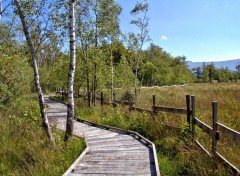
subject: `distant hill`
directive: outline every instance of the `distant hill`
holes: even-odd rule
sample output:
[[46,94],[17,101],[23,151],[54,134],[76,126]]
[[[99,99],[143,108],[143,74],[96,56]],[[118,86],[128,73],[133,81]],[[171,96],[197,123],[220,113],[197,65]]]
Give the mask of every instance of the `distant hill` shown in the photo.
[[212,62],[194,62],[188,61],[189,70],[190,69],[198,67],[202,67],[203,63],[205,63],[205,65],[211,64],[213,63],[216,68],[223,68],[221,67],[225,68],[227,67],[228,69],[232,71],[236,71],[236,66],[239,65],[240,65],[240,59],[237,59],[233,60],[222,61]]

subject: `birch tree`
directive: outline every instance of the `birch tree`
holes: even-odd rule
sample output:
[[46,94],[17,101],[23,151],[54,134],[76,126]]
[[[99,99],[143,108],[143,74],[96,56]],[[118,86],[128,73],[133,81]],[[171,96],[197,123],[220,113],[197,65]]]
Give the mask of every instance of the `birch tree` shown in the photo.
[[76,59],[76,50],[75,31],[75,0],[69,0],[69,14],[70,26],[69,30],[70,34],[70,63],[68,77],[68,103],[67,118],[66,129],[65,138],[65,142],[73,133],[73,129],[74,111],[74,94],[73,90],[74,82],[74,78]]
[[32,64],[33,69],[34,73],[34,77],[35,87],[37,91],[39,100],[39,104],[41,113],[42,123],[43,127],[46,132],[51,144],[55,145],[54,138],[51,129],[49,125],[48,118],[46,114],[45,105],[42,89],[41,88],[39,75],[37,61],[37,57],[35,48],[33,46],[32,40],[29,31],[29,26],[27,25],[25,15],[21,5],[19,1],[18,0],[14,0],[14,4],[15,4],[17,10],[17,14],[18,14],[21,20],[22,25],[26,40],[31,54]]
[[133,41],[133,45],[135,49],[134,49],[137,55],[137,57],[134,70],[135,70],[134,89],[136,98],[138,96],[137,93],[137,88],[138,72],[140,61],[141,53],[143,45],[147,42],[150,41],[150,38],[148,34],[149,30],[148,31],[149,22],[149,18],[147,17],[147,13],[149,9],[149,5],[146,0],[143,1],[145,2],[137,2],[137,3],[130,13],[134,18],[130,23],[134,25],[139,29],[139,33],[136,35],[132,33],[130,35]]
[[111,60],[106,62],[109,63],[111,68],[111,77],[109,82],[111,86],[111,96],[113,101],[114,83],[114,70],[113,53],[113,49],[114,45],[118,40],[120,35],[119,20],[119,16],[122,12],[122,8],[113,0],[96,0],[93,10],[94,10],[95,20],[95,44],[96,48],[100,43],[103,48],[108,48],[109,52],[107,56],[108,60]]
[[117,41],[120,34],[119,23],[119,15],[120,15],[122,10],[120,6],[113,1],[111,0],[108,1],[103,4],[103,9],[105,9],[104,13],[102,14],[103,18],[104,16],[108,18],[105,21],[105,26],[104,30],[106,34],[105,34],[106,36],[105,37],[107,41],[110,45],[110,49],[111,73],[111,92],[112,100],[113,102],[114,84],[114,71],[115,73],[113,58],[113,47]]

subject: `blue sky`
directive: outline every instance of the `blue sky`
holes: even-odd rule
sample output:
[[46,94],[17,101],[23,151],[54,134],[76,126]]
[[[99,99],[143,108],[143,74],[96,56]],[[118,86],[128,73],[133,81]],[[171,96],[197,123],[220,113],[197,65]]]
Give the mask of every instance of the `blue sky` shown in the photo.
[[[189,61],[220,61],[240,58],[240,0],[148,0],[150,6],[149,15],[150,21],[149,32],[152,42],[156,44],[174,56],[185,55]],[[128,32],[137,30],[129,22],[132,17],[128,14],[138,0],[116,0],[123,8],[123,12],[121,16],[121,27],[123,31]]]

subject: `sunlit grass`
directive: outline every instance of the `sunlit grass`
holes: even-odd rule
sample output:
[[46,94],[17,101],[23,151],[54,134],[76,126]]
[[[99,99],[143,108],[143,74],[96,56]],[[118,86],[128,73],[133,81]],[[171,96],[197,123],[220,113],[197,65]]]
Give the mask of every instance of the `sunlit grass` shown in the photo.
[[41,126],[41,120],[40,120],[38,104],[34,97],[25,96],[20,98],[15,102],[1,109],[0,114],[0,175],[29,175],[36,176],[40,175],[47,176],[62,175],[81,153],[85,147],[85,143],[83,139],[77,138],[73,138],[67,143],[63,143],[64,133],[54,129],[53,131],[56,142],[56,146],[54,148],[48,144],[48,141],[46,135]]
[[[119,106],[115,109],[110,106],[105,106],[101,107],[99,101],[97,102],[97,106],[89,108],[81,99],[76,99],[76,112],[79,117],[99,123],[136,131],[155,142],[157,147],[160,171],[162,175],[231,175],[230,169],[210,158],[195,145],[191,139],[191,134],[186,123],[186,116],[159,112],[157,116],[153,117],[147,113],[129,112],[126,107]],[[240,121],[239,117],[240,111],[240,106],[238,106],[240,99],[240,83],[222,84],[206,84],[195,84],[179,87],[170,87],[146,89],[141,90],[140,98],[134,106],[150,109],[152,105],[152,95],[156,95],[156,104],[160,106],[167,106],[181,108],[186,108],[186,95],[195,95],[196,99],[196,116],[201,120],[211,126],[212,124],[212,101],[218,101],[219,105],[218,120],[229,127],[234,129],[240,131]],[[220,140],[218,143],[218,151],[226,155],[226,158],[239,168],[240,161],[238,155],[237,155],[240,151],[239,145],[227,140]],[[200,129],[197,128],[197,138],[211,153],[211,137],[206,134]],[[121,99],[125,96],[120,90],[119,94],[116,89],[117,99]],[[109,97],[106,90],[104,95]]]

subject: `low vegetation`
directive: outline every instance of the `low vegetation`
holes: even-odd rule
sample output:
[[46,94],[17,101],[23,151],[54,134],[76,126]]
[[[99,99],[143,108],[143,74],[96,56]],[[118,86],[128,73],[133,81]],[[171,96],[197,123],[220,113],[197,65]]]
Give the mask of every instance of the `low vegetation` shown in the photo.
[[[115,109],[108,106],[101,107],[99,101],[95,107],[89,108],[83,99],[77,99],[76,108],[76,112],[79,117],[99,123],[136,131],[155,142],[158,153],[159,165],[162,175],[232,175],[231,170],[216,160],[210,158],[195,145],[191,140],[191,134],[186,123],[186,116],[159,112],[157,116],[153,118],[152,116],[146,113],[129,112],[127,108],[119,106]],[[185,96],[188,94],[196,96],[196,108],[197,112],[196,116],[204,122],[211,126],[211,102],[215,100],[219,102],[219,121],[227,126],[239,131],[240,127],[240,122],[237,115],[240,110],[238,104],[240,92],[240,83],[233,83],[231,84],[195,84],[178,87],[173,87],[142,89],[140,99],[136,106],[150,109],[152,102],[152,94],[156,95],[157,99],[157,105],[184,108],[186,107],[186,103]],[[239,146],[240,145],[226,139],[219,140],[218,151],[221,153],[238,168],[240,162],[237,153],[239,153]],[[201,129],[197,129],[198,139],[210,152],[211,138],[204,134]],[[125,96],[119,94],[118,99]]]
[[45,176],[61,175],[65,172],[85,148],[85,143],[83,139],[75,138],[71,139],[68,143],[63,143],[64,136],[63,132],[56,130],[53,131],[56,142],[56,146],[54,148],[48,143],[46,135],[41,126],[41,121],[39,115],[39,108],[36,100],[36,96],[22,96],[18,98],[11,104],[6,107],[1,107],[0,112],[0,161],[0,175],[26,175],[37,176],[41,175]]

